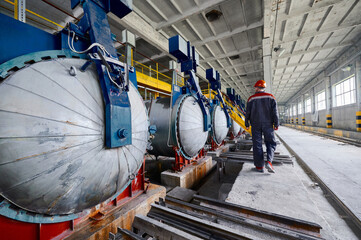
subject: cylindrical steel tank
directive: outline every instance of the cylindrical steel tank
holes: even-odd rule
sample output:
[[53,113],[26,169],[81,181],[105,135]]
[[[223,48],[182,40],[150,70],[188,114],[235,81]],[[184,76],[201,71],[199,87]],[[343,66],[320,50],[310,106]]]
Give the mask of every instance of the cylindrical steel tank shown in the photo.
[[227,135],[229,128],[228,130],[227,123],[227,119],[225,114],[221,107],[219,105],[215,105],[212,110],[211,114],[212,128],[209,137],[214,140],[214,141],[217,145],[221,144]]
[[230,129],[230,133],[234,134],[233,135],[233,136],[237,136],[241,129],[241,128],[238,123],[236,123],[232,118],[232,125]]
[[157,129],[151,144],[153,149],[148,152],[157,156],[167,156],[174,157],[175,154],[174,147],[180,150],[184,157],[189,159],[195,157],[204,146],[206,142],[209,131],[203,132],[203,115],[200,107],[195,98],[190,95],[182,95],[176,102],[172,109],[170,107],[171,98],[159,98],[147,104],[148,108],[150,123],[151,125],[155,125]]
[[[143,100],[135,87],[130,83],[129,97],[131,108],[132,132],[132,144],[118,148],[110,149],[105,148],[104,133],[104,106],[102,92],[99,84],[97,71],[94,66],[90,66],[85,72],[81,72],[80,67],[87,61],[79,59],[71,59],[65,58],[39,62],[26,67],[15,72],[0,83],[0,192],[2,196],[17,206],[29,211],[51,215],[77,213],[94,206],[122,192],[136,175],[143,162],[148,139],[148,121],[146,109]],[[77,69],[77,73],[74,77],[69,74],[69,70],[73,65]]]

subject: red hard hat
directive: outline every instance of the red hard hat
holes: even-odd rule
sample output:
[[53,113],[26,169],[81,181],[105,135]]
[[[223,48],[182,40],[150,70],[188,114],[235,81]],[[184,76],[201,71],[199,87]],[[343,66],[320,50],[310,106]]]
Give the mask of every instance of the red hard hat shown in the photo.
[[263,80],[258,80],[254,86],[254,87],[265,88],[266,88],[266,82]]

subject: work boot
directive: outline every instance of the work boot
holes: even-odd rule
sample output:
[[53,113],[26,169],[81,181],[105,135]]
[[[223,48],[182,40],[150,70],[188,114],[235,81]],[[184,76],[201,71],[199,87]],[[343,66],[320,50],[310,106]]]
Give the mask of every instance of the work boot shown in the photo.
[[275,173],[275,170],[271,162],[270,161],[266,161],[266,165],[265,166],[268,171],[268,172],[273,173]]

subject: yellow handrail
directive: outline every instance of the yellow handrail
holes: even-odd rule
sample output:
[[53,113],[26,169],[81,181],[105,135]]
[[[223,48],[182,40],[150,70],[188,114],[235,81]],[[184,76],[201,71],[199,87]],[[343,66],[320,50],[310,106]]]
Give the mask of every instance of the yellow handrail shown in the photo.
[[[63,28],[65,27],[61,25],[52,21],[52,20],[46,18],[28,9],[26,9],[26,11],[42,19],[55,25],[61,28]],[[8,0],[3,0],[6,2],[15,6],[16,7],[14,2],[12,2]],[[13,11],[16,12],[16,11],[17,10]]]
[[[228,107],[230,110],[230,117],[246,131],[250,134],[251,134],[251,129],[250,127],[247,131],[245,124],[245,117],[243,113],[226,98],[227,97],[222,96],[225,103]],[[216,96],[216,92],[212,90],[211,91],[208,89],[204,89],[203,91],[202,89],[202,94],[206,96],[207,98],[212,99]]]

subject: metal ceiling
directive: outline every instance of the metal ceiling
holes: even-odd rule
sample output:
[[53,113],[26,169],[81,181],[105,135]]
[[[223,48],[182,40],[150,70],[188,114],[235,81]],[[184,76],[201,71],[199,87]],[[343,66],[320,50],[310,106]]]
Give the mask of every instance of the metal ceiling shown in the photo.
[[[154,34],[162,35],[164,39],[179,34],[194,45],[199,53],[201,68],[206,69],[212,67],[220,72],[224,87],[232,87],[240,94],[243,99],[247,99],[253,92],[253,84],[258,80],[263,78],[263,54],[262,47],[269,47],[272,51],[272,91],[278,100],[280,104],[285,103],[334,60],[346,49],[359,39],[361,31],[361,5],[360,0],[189,0],[133,0],[134,13],[154,29]],[[164,48],[152,44],[152,35],[137,37],[136,46],[138,51],[166,66],[171,58]],[[62,25],[74,19],[47,4],[43,1],[35,0],[26,0],[27,8]],[[28,18],[27,22],[51,32],[62,29],[29,14],[27,15],[37,21]],[[70,0],[47,0],[78,17],[82,14],[81,9],[74,12],[70,9]],[[0,12],[12,16],[12,6],[8,1],[0,0]],[[121,32],[125,27],[110,18],[112,31],[121,39]],[[270,2],[271,7],[270,22],[264,26],[264,4]],[[219,19],[212,21],[207,20],[206,14],[213,10],[221,12]],[[135,54],[135,60],[154,67],[154,63],[139,54]],[[262,46],[263,35],[266,30],[270,32],[270,46]],[[163,69],[162,72],[167,73],[167,69]],[[279,48],[277,52],[272,50]]]

